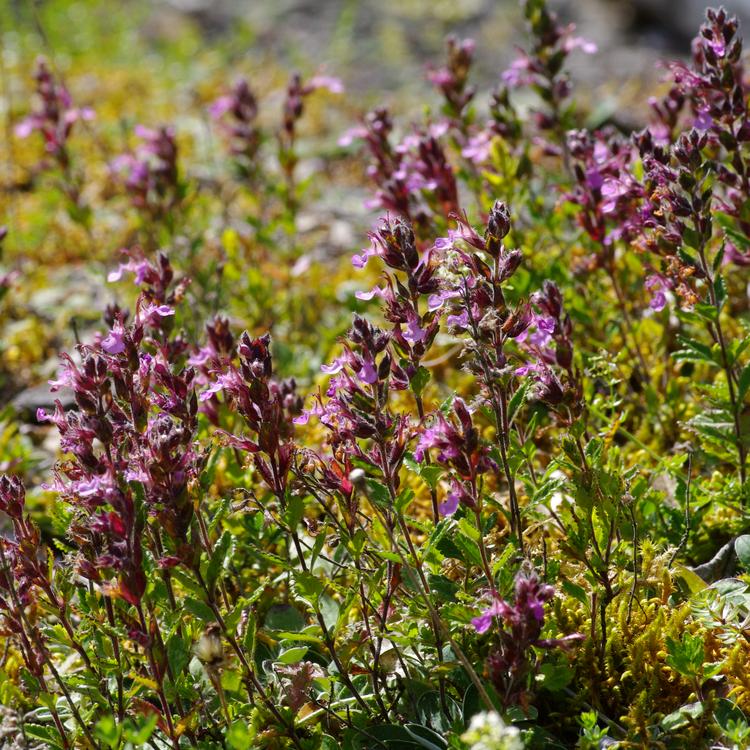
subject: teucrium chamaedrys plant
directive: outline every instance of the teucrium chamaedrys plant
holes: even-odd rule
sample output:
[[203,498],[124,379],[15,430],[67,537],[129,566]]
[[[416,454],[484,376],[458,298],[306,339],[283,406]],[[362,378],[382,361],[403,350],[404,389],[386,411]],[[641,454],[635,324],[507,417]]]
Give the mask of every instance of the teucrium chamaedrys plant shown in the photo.
[[[445,64],[426,73],[440,98],[437,106],[402,130],[398,107],[373,109],[327,156],[350,163],[349,142],[364,142],[372,207],[383,212],[368,232],[369,245],[341,268],[319,228],[303,231],[331,184],[327,168],[306,179],[308,146],[300,118],[318,89],[341,90],[336,78],[292,75],[270,126],[264,112],[264,77],[249,76],[204,97],[224,158],[205,163],[180,122],[133,129],[134,143],[100,171],[86,163],[89,111],[76,106],[52,64],[37,67],[37,108],[19,125],[18,136],[41,134],[71,215],[97,238],[99,219],[123,218],[128,248],[107,276],[120,303],[106,306],[103,329],[84,331],[51,382],[57,403],[39,410],[34,430],[58,433],[60,460],[43,480],[0,431],[0,505],[6,529],[0,541],[0,698],[19,718],[24,742],[59,748],[292,748],[296,750],[596,746],[603,744],[741,747],[749,730],[745,582],[721,579],[749,565],[746,513],[748,255],[747,84],[736,22],[724,11],[709,11],[689,62],[671,65],[670,89],[651,104],[645,129],[628,135],[613,121],[598,128],[576,102],[566,60],[575,49],[594,52],[540,0],[521,5],[531,38],[487,102],[472,84],[475,42],[449,37]],[[14,271],[3,277],[4,309],[18,310]],[[107,184],[87,185],[100,172]]]

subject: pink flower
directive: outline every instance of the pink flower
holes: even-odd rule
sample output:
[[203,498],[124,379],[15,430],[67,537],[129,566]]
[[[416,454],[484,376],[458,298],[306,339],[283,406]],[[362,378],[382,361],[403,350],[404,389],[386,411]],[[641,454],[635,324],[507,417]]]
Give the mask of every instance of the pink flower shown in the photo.
[[669,289],[669,285],[664,278],[657,274],[652,274],[645,279],[644,287],[652,292],[652,297],[649,303],[649,307],[656,312],[663,310],[667,303],[667,299],[665,291]]
[[441,516],[449,516],[454,514],[458,508],[460,499],[458,494],[454,492],[450,492],[444,501],[438,505],[438,510]]
[[336,94],[342,94],[344,91],[344,86],[342,81],[336,77],[324,75],[317,75],[310,79],[306,86],[307,92],[311,92],[320,89],[326,89],[330,92]]
[[470,137],[468,142],[461,152],[462,156],[475,164],[480,165],[488,161],[491,151],[493,135],[489,130],[482,130],[477,134]]
[[101,348],[106,352],[113,355],[122,353],[125,349],[124,332],[121,327],[119,328],[116,327],[101,341]]
[[427,335],[427,331],[420,326],[420,322],[416,315],[412,314],[409,318],[407,325],[407,329],[404,335],[404,339],[408,342],[413,345],[424,340]]
[[491,605],[480,615],[472,619],[472,624],[478,634],[484,634],[491,626],[494,618],[499,618],[505,616],[510,610],[509,605],[500,598],[495,597]]

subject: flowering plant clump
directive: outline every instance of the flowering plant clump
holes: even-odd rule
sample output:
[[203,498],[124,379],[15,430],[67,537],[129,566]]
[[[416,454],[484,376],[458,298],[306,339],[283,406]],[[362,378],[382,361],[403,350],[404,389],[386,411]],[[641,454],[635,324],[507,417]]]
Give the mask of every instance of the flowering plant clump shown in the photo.
[[[244,70],[216,81],[215,57],[189,96],[172,96],[161,67],[153,107],[112,118],[106,95],[91,95],[91,80],[40,59],[24,110],[9,108],[25,181],[2,228],[0,392],[9,402],[0,419],[0,748],[354,750],[651,747],[746,748],[750,736],[747,626],[750,611],[749,414],[750,88],[737,21],[723,9],[708,10],[688,60],[669,64],[665,89],[642,103],[633,133],[599,120],[578,101],[567,58],[597,52],[541,0],[522,0],[528,40],[487,98],[473,81],[480,44],[450,35],[444,64],[426,70],[433,92],[425,107],[351,112],[361,101],[332,75]],[[367,200],[361,213],[342,219],[353,184]],[[155,107],[160,96],[190,109],[175,118]]]

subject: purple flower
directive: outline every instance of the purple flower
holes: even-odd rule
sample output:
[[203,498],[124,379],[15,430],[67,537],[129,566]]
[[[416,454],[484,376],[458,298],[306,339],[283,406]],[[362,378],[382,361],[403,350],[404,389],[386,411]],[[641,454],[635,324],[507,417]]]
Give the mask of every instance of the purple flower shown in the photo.
[[125,263],[119,264],[118,268],[108,274],[107,281],[111,283],[117,282],[121,280],[125,272],[131,272],[135,274],[134,282],[137,286],[141,286],[147,278],[152,269],[151,265],[148,261],[131,259]]
[[124,330],[120,327],[115,327],[101,342],[101,348],[106,352],[113,355],[120,354],[125,350],[126,346],[124,338]]
[[693,122],[693,127],[699,130],[704,131],[709,129],[714,125],[714,121],[706,107],[698,111]]
[[735,244],[729,241],[725,241],[725,252],[723,262],[724,265],[733,263],[738,266],[745,267],[750,266],[750,252],[743,253],[739,251]]
[[482,634],[489,630],[495,618],[499,618],[507,616],[511,611],[509,605],[500,598],[495,597],[490,605],[482,614],[477,617],[472,619],[472,624],[478,634]]
[[423,341],[427,335],[427,331],[421,327],[419,319],[415,314],[408,316],[407,330],[403,337],[411,344],[413,345]]
[[644,283],[645,288],[652,292],[652,296],[648,307],[657,312],[663,310],[667,303],[666,291],[670,288],[665,278],[657,274],[651,274],[646,279]]
[[441,516],[449,516],[454,514],[458,508],[460,500],[459,494],[455,492],[450,492],[442,503],[439,504],[438,509]]
[[162,323],[161,319],[167,317],[174,316],[176,310],[168,305],[147,304],[141,308],[139,318],[141,322],[150,324],[159,327]]
[[470,137],[466,145],[462,148],[461,155],[475,164],[480,165],[485,163],[490,159],[492,144],[495,135],[487,128]]
[[316,90],[325,89],[334,94],[340,94],[344,93],[344,86],[342,80],[336,77],[325,75],[316,75],[310,79],[305,89],[305,93],[311,93]]
[[357,374],[360,379],[365,383],[371,385],[377,382],[378,378],[377,370],[373,362],[369,360],[363,361],[363,363],[361,368]]
[[533,649],[567,648],[584,637],[578,633],[558,638],[541,638],[544,621],[544,606],[554,597],[554,588],[539,581],[535,571],[518,572],[515,582],[515,596],[512,604],[503,600],[493,591],[491,604],[471,622],[478,634],[487,633],[495,622],[498,628],[493,632],[492,643],[497,645],[491,652],[487,660],[486,668],[492,683],[507,705],[519,702],[537,659]]
[[25,138],[37,131],[43,136],[46,150],[55,157],[64,168],[70,159],[66,148],[74,123],[80,120],[92,120],[96,116],[91,108],[76,108],[72,106],[72,99],[66,88],[56,80],[44,59],[38,58],[34,77],[36,81],[36,90],[41,107],[15,126],[14,132],[18,138]]

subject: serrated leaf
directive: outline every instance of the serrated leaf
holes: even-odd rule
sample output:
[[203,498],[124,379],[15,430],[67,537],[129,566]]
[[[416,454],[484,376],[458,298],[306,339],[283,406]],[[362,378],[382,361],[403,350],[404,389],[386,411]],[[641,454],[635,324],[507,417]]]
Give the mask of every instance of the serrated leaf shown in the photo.
[[266,615],[264,626],[270,630],[277,630],[295,632],[302,630],[306,623],[305,616],[295,607],[288,604],[277,604],[270,607]]
[[292,495],[288,499],[286,508],[284,514],[284,519],[288,527],[293,530],[297,528],[304,514],[304,498],[300,495]]
[[293,574],[293,578],[295,589],[300,597],[308,601],[315,607],[319,598],[325,588],[324,584],[314,575],[307,571],[298,571]]
[[465,562],[478,566],[482,564],[481,554],[477,543],[465,535],[459,532],[455,535],[453,540],[455,544],[459,549],[461,553],[461,559]]
[[413,393],[417,396],[421,396],[431,377],[430,371],[426,368],[420,365],[410,380],[410,386]]
[[215,618],[214,614],[210,607],[205,602],[189,597],[184,600],[183,605],[185,609],[204,623],[214,622]]
[[62,749],[62,746],[59,733],[54,728],[36,724],[25,724],[24,731],[27,737],[45,742],[45,747],[58,748]]
[[508,420],[511,426],[517,413],[522,407],[526,401],[532,383],[532,379],[525,379],[520,387],[516,391],[511,398],[508,404]]
[[419,473],[422,478],[431,489],[435,490],[440,479],[446,470],[436,465],[424,465],[421,469]]
[[225,531],[213,549],[206,572],[206,579],[209,589],[213,589],[217,581],[232,543],[232,535],[229,531]]
[[380,482],[372,478],[368,478],[366,481],[366,485],[368,489],[369,497],[373,502],[382,507],[389,507],[391,503],[390,495],[387,488]]
[[399,514],[403,514],[414,498],[415,494],[413,489],[407,487],[400,492],[395,502],[395,509]]
[[190,660],[190,651],[188,646],[178,633],[174,633],[167,642],[166,647],[168,662],[172,672],[176,676],[180,675]]
[[256,641],[257,627],[255,618],[252,615],[248,618],[245,632],[243,636],[243,646],[248,656],[251,663],[254,662]]

